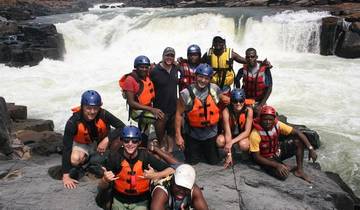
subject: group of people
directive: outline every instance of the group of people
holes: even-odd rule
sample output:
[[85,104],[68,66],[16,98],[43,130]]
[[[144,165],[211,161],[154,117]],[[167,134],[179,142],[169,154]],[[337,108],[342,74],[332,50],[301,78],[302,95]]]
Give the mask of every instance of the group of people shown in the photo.
[[[244,58],[226,46],[225,38],[215,36],[211,48],[202,56],[200,46],[193,44],[188,47],[186,59],[180,57],[175,61],[175,48],[169,47],[164,49],[162,59],[158,64],[151,63],[149,58],[143,55],[136,57],[134,61],[134,69],[120,78],[119,85],[129,107],[129,118],[137,122],[139,126],[127,125],[102,107],[101,95],[96,91],[90,89],[82,94],[80,106],[72,109],[73,114],[66,124],[64,133],[63,174],[64,187],[71,189],[76,188],[78,181],[87,171],[100,178],[99,189],[111,189],[111,198],[101,206],[108,209],[186,209],[190,207],[201,210],[209,209],[200,189],[195,183],[196,172],[192,166],[201,161],[212,165],[219,164],[223,158],[225,167],[233,164],[233,152],[240,150],[243,154],[247,154],[268,173],[284,181],[292,170],[296,176],[310,182],[310,178],[303,171],[304,148],[309,150],[309,159],[316,161],[317,155],[306,136],[296,129],[278,120],[275,109],[266,104],[272,90],[271,64],[267,60],[259,61],[255,48],[247,48]],[[281,161],[296,155],[296,167],[290,167]],[[185,156],[183,164],[171,155],[179,149]],[[233,67],[234,60],[244,65],[235,75]],[[279,135],[292,136],[289,140],[279,141]]]

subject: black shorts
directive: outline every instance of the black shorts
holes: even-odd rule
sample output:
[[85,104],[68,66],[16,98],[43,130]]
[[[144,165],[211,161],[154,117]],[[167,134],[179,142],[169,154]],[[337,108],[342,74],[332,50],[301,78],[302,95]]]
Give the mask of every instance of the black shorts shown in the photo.
[[[270,159],[283,164],[283,162],[282,161],[291,157],[295,155],[296,153],[296,145],[295,140],[289,139],[287,140],[281,141],[279,147],[280,145],[280,156],[275,156],[271,158]],[[265,170],[266,173],[270,174],[270,175],[281,179],[281,177],[278,177],[276,168],[274,168],[270,166],[261,166],[262,169]]]
[[185,135],[185,159],[187,163],[192,164],[196,164],[200,162],[205,162],[209,164],[214,165],[218,163],[220,159],[219,160],[219,156],[216,141],[216,136],[209,139],[204,140],[200,141],[193,138],[188,135]]

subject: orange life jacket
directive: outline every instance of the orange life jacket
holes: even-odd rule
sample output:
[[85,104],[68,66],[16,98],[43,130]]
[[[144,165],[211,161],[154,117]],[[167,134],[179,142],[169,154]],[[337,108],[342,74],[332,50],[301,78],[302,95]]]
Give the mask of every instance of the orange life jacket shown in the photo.
[[120,178],[114,181],[114,188],[119,192],[123,194],[130,195],[140,195],[145,193],[149,191],[150,187],[150,180],[141,177],[144,175],[142,165],[143,167],[143,162],[139,159],[134,165],[132,169],[130,165],[125,158],[121,163],[121,169],[120,171],[116,176]]
[[266,158],[270,158],[277,154],[278,154],[279,143],[278,139],[280,134],[280,126],[279,122],[276,117],[275,120],[274,125],[271,130],[267,131],[264,130],[260,124],[260,118],[256,118],[253,122],[253,127],[258,131],[261,138],[260,145],[259,144],[260,151],[260,155]]
[[187,60],[180,62],[181,69],[182,69],[179,81],[179,89],[180,91],[186,88],[195,81],[195,70],[191,69],[188,63],[188,62],[185,61]]
[[243,132],[245,129],[246,120],[248,112],[246,107],[244,106],[240,113],[239,117],[236,120],[236,115],[233,109],[232,105],[227,106],[227,107],[229,111],[230,117],[230,126],[233,136],[235,133],[235,126],[239,127],[238,128],[238,134],[235,135],[237,135]]
[[198,98],[195,95],[191,87],[186,88],[188,89],[188,90],[193,103],[193,107],[192,110],[187,113],[188,123],[189,121],[190,126],[199,128],[203,127],[207,127],[215,125],[218,123],[220,116],[220,110],[214,100],[210,93],[210,84],[208,88],[209,93],[205,101],[203,102]]
[[245,63],[242,69],[243,71],[243,87],[245,91],[246,98],[254,99],[256,101],[261,101],[264,96],[266,87],[265,82],[265,72],[267,68],[267,66],[263,65],[261,66],[256,74],[251,74],[246,64]]
[[151,104],[155,97],[154,85],[153,84],[149,77],[150,76],[146,76],[145,80],[140,79],[136,74],[135,72],[131,72],[133,73],[125,74],[119,81],[119,86],[123,89],[124,87],[126,78],[129,76],[133,77],[137,82],[139,85],[139,89],[137,93],[135,93],[136,99],[140,104],[147,106],[151,106]]
[[[79,121],[78,120],[77,128],[77,132],[73,139],[76,142],[82,144],[89,144],[93,142],[94,141],[93,137],[90,136],[89,131],[87,127],[83,122]],[[108,129],[105,122],[102,118],[102,114],[99,115],[101,116],[97,119],[95,119],[95,127],[96,125],[99,140],[101,140],[107,136],[108,134]],[[77,113],[81,114],[83,113],[78,113],[81,111],[81,107],[80,106],[72,109],[73,113]],[[102,110],[99,111],[102,112]]]

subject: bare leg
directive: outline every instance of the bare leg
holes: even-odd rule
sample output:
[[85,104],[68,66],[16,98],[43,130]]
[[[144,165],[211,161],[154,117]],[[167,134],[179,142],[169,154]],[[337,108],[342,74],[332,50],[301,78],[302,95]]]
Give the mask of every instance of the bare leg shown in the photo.
[[296,160],[297,164],[296,169],[294,172],[294,175],[298,177],[303,179],[308,182],[311,183],[311,180],[309,176],[304,173],[303,168],[304,149],[304,144],[299,140],[297,139],[295,140],[296,146]]
[[161,148],[165,146],[165,143],[164,138],[165,134],[166,120],[167,122],[166,117],[165,118],[161,120],[157,120],[155,124],[155,130],[157,138],[159,142]]
[[225,146],[225,138],[223,134],[219,134],[216,140],[217,147],[222,148]]

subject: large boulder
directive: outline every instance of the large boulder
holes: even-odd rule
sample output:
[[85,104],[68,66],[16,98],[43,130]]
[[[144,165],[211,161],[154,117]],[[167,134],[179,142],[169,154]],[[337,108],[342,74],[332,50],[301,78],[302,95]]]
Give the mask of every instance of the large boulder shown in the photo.
[[338,45],[337,43],[335,54],[340,57],[349,58],[359,58],[360,56],[360,30],[357,28],[358,22],[354,22],[349,26],[349,30],[344,30],[340,35],[338,39]]
[[11,123],[10,116],[9,116],[5,100],[3,97],[0,97],[0,152],[4,154],[8,154],[12,152],[12,148],[10,146],[10,139]]

